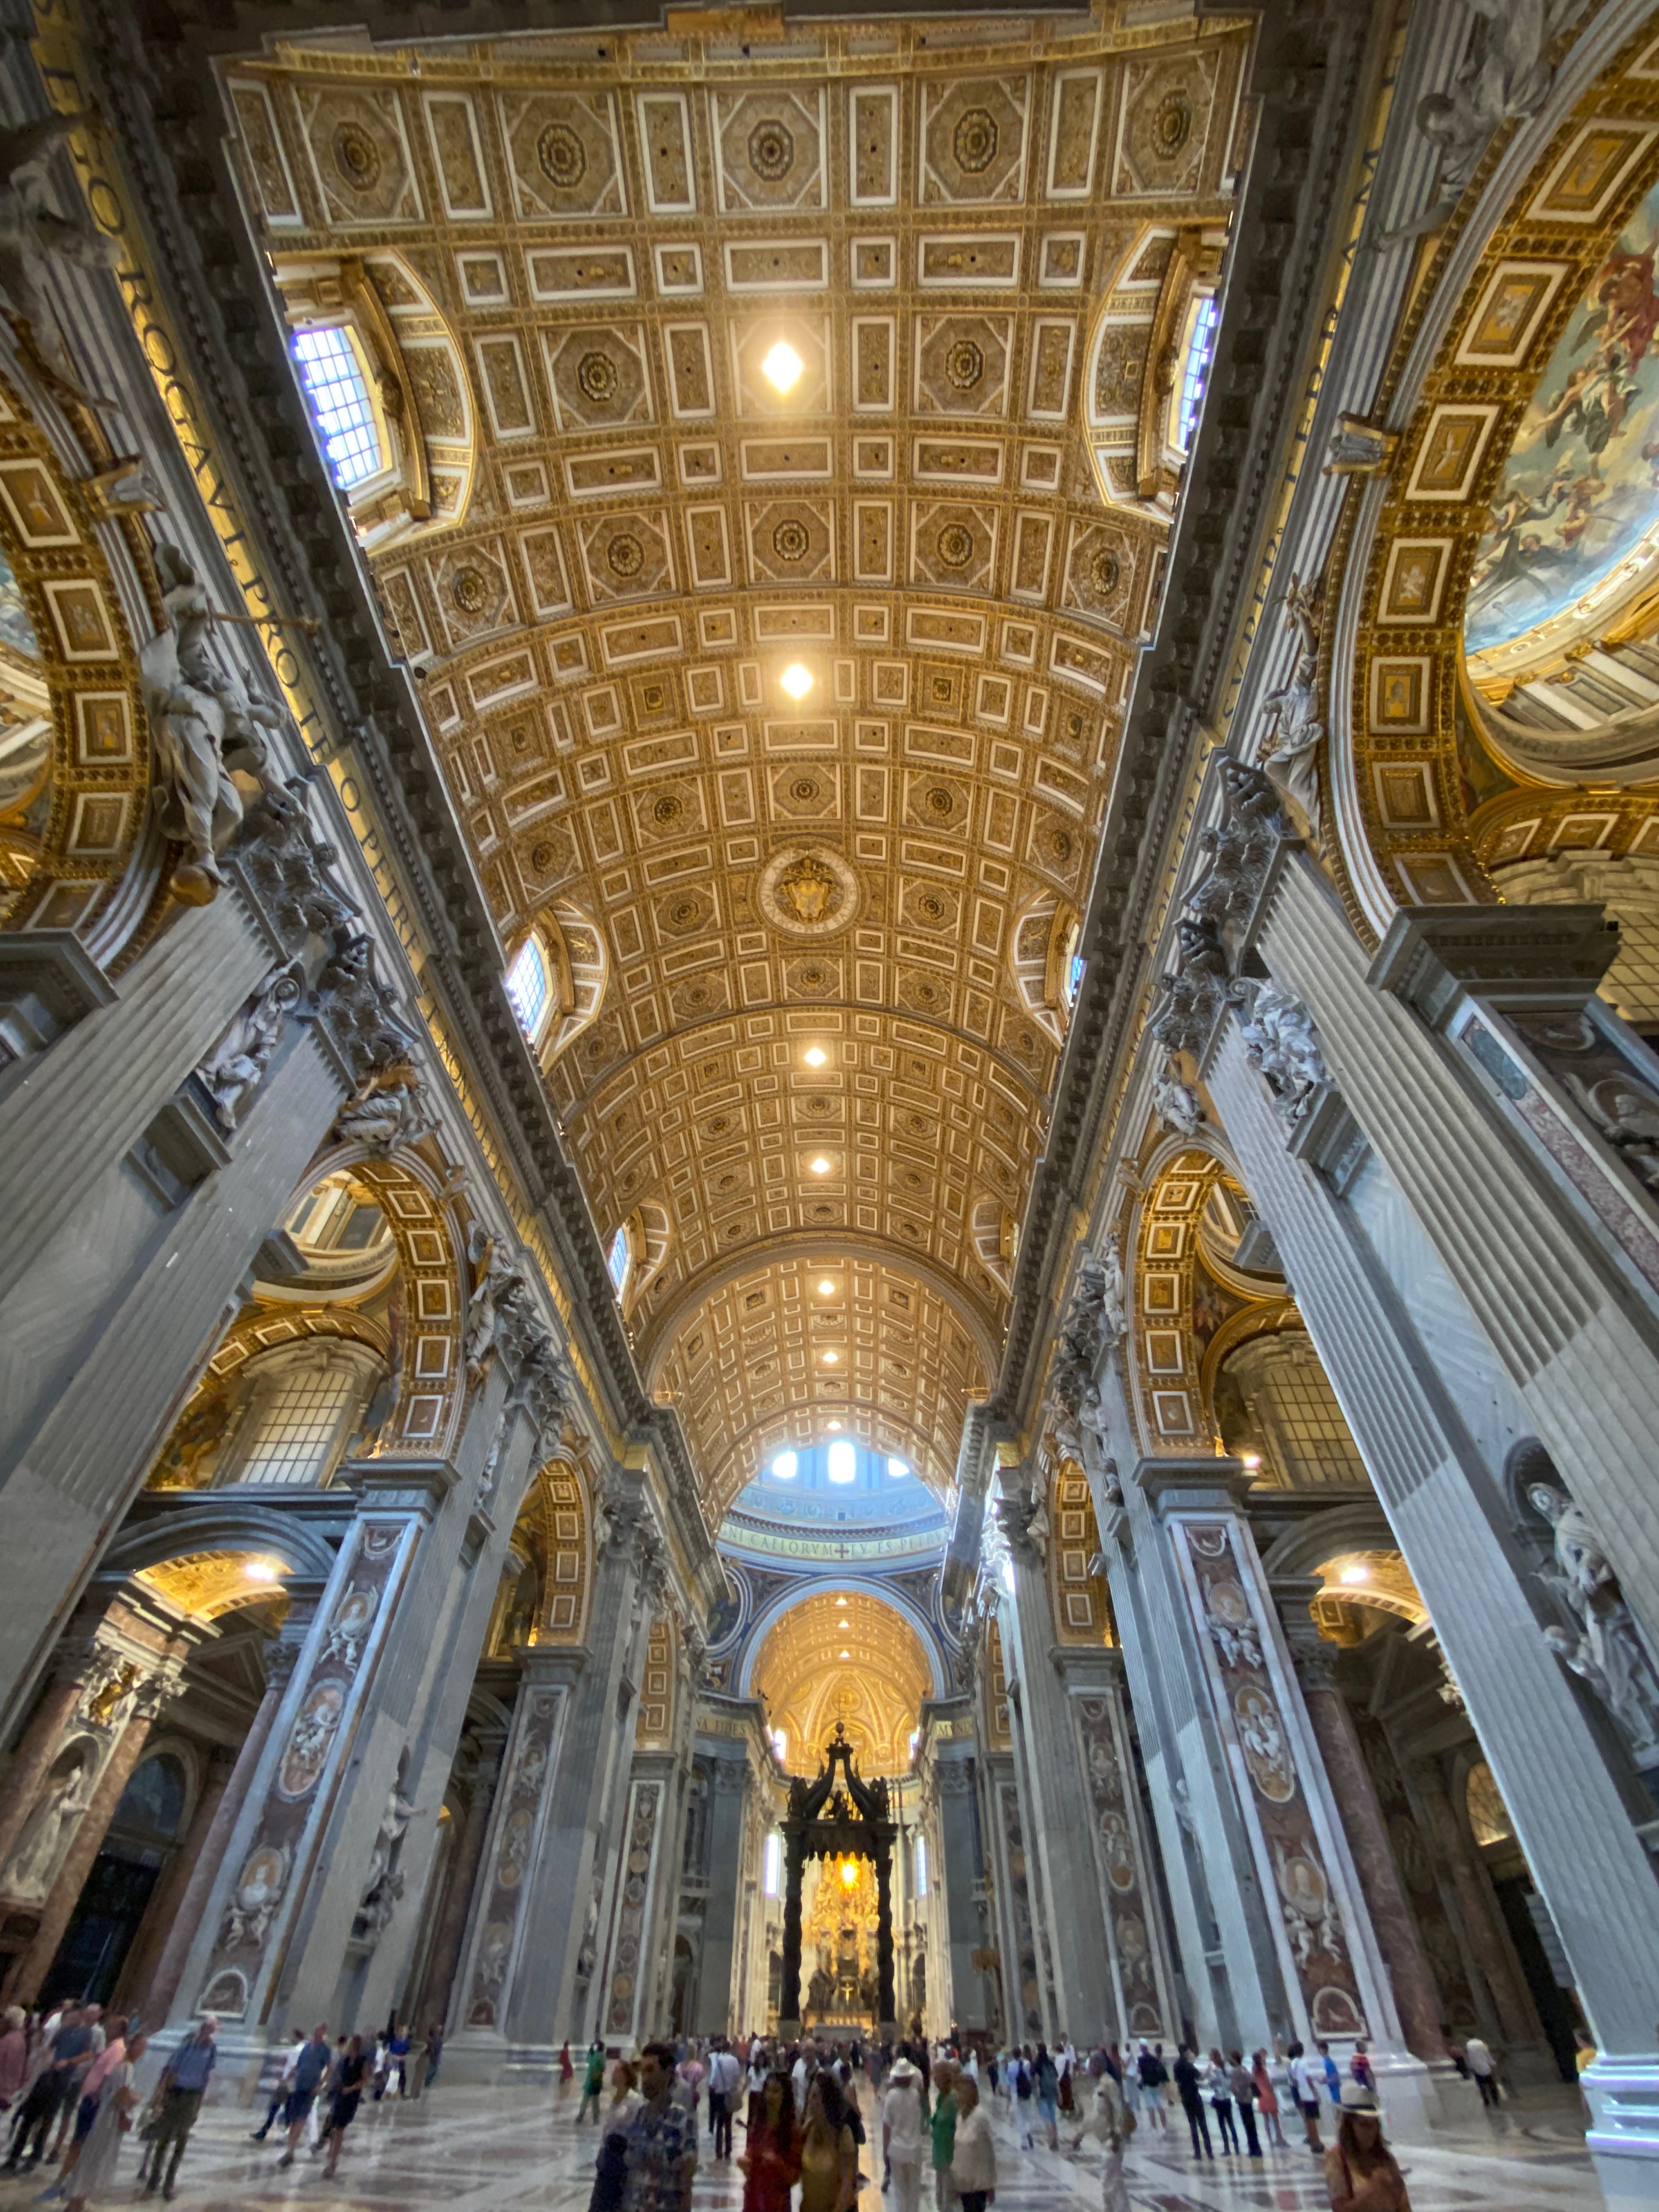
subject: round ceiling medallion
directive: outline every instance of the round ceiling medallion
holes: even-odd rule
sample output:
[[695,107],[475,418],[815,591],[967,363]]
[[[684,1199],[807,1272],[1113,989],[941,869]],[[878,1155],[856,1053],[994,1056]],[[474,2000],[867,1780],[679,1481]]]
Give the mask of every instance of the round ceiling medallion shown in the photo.
[[749,164],[756,175],[767,182],[779,182],[787,175],[794,161],[794,145],[792,135],[782,121],[772,118],[758,123],[751,131],[748,142]]
[[1152,141],[1157,154],[1165,160],[1172,158],[1185,146],[1193,125],[1193,109],[1184,92],[1173,88],[1165,94],[1154,112],[1152,126]]
[[939,531],[936,541],[936,550],[939,559],[943,565],[952,569],[964,569],[972,559],[974,551],[974,536],[968,525],[959,522],[945,524]]
[[995,157],[998,145],[998,127],[995,120],[987,109],[976,106],[965,111],[957,121],[953,135],[952,149],[958,166],[970,175],[982,173]]
[[582,355],[578,365],[577,380],[583,394],[592,403],[603,404],[615,398],[617,386],[617,369],[611,357],[596,349]]
[[379,179],[382,167],[381,153],[372,134],[360,123],[349,118],[341,122],[332,133],[331,148],[336,169],[343,181],[352,189],[361,191],[370,190]]
[[626,532],[620,532],[611,539],[606,551],[606,563],[617,577],[626,579],[635,576],[641,570],[644,560],[643,548],[636,537]]
[[859,906],[858,883],[852,870],[839,854],[826,849],[793,848],[775,854],[763,871],[756,894],[762,912],[774,926],[793,935],[815,935],[841,931],[849,925]]
[[1121,577],[1121,567],[1117,556],[1109,549],[1103,547],[1095,552],[1090,564],[1090,576],[1094,591],[1103,599],[1109,598],[1116,590]]
[[452,580],[451,592],[453,602],[459,611],[474,616],[483,611],[487,602],[488,590],[484,577],[477,568],[466,566],[457,572]]
[[955,389],[964,391],[972,389],[981,380],[984,369],[984,357],[981,347],[972,339],[964,337],[957,340],[949,348],[945,358],[945,371],[948,380]]
[[797,518],[787,518],[777,524],[773,533],[774,551],[781,561],[797,562],[805,558],[811,549],[810,533],[805,525]]
[[547,125],[537,139],[537,159],[543,173],[556,186],[566,190],[580,183],[586,167],[586,153],[580,137],[568,125],[556,122]]

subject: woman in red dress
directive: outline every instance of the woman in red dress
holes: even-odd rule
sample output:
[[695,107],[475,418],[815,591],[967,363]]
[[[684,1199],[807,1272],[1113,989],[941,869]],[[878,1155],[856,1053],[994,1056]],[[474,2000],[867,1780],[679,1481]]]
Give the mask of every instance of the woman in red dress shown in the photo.
[[736,2162],[745,2176],[741,2212],[789,2212],[792,2190],[801,2173],[800,2141],[789,2075],[780,2070],[769,2075],[760,2099],[758,2113],[751,2117],[746,2149]]

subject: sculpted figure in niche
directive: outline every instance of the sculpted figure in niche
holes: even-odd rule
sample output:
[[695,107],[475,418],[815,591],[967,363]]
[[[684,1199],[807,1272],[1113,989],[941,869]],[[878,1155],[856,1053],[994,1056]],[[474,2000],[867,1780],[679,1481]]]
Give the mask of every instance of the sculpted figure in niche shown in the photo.
[[1326,730],[1317,715],[1317,672],[1322,607],[1321,589],[1304,590],[1293,573],[1285,601],[1287,623],[1299,641],[1291,678],[1263,702],[1274,716],[1273,730],[1261,750],[1261,763],[1273,785],[1300,811],[1316,845],[1321,833],[1321,799],[1316,758]]
[[53,260],[82,269],[115,268],[120,258],[118,243],[83,222],[64,217],[46,204],[47,170],[52,154],[84,118],[77,112],[52,114],[0,131],[0,296],[21,343],[59,391],[94,407],[108,405],[87,392],[79,382],[52,303],[49,273]]
[[0,1892],[14,1899],[31,1900],[44,1898],[50,1889],[65,1847],[92,1797],[96,1763],[78,1747],[63,1757],[47,1778],[40,1796],[25,1821],[0,1882]]
[[400,1061],[373,1075],[358,1096],[342,1108],[335,1123],[335,1133],[339,1141],[360,1143],[383,1158],[401,1143],[414,1140],[430,1123],[420,1096],[420,1076],[407,1061]]
[[1273,982],[1245,979],[1233,986],[1232,1000],[1239,1011],[1247,1058],[1266,1078],[1280,1112],[1291,1122],[1300,1119],[1316,1092],[1330,1082],[1315,1025],[1306,1006]]
[[280,820],[295,811],[294,800],[271,764],[267,734],[282,727],[282,715],[248,692],[240,678],[219,664],[209,636],[215,613],[191,564],[177,547],[163,544],[155,552],[167,627],[149,641],[140,653],[141,674],[155,750],[155,802],[165,836],[190,848],[191,858],[174,871],[174,894],[189,904],[208,903],[223,882],[216,859],[244,821],[243,802],[232,772],[240,770],[258,784],[266,805]]
[[1195,1089],[1182,1079],[1178,1061],[1171,1055],[1154,1083],[1153,1106],[1160,1127],[1166,1133],[1190,1139],[1195,1136],[1205,1116]]
[[377,1937],[389,1923],[405,1885],[398,1865],[404,1840],[416,1808],[403,1796],[401,1767],[398,1778],[392,1785],[370,1856],[369,1878],[362,1893],[355,1932]]
[[213,1101],[215,1118],[227,1133],[236,1129],[244,1109],[260,1085],[289,1021],[306,994],[303,978],[297,962],[271,972],[233,1025],[214,1055],[197,1073]]
[[1576,1633],[1555,1626],[1545,1629],[1545,1638],[1557,1655],[1595,1691],[1630,1741],[1638,1760],[1659,1759],[1659,1677],[1613,1568],[1590,1522],[1565,1492],[1548,1484],[1537,1482],[1528,1490],[1528,1500],[1553,1529],[1555,1567],[1542,1577],[1573,1616]]

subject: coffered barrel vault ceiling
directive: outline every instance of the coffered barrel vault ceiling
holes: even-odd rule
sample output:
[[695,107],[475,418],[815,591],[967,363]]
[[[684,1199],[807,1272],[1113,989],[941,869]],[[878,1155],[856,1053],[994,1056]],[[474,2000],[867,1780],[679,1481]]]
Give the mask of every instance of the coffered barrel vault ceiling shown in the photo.
[[[713,15],[707,33],[543,36],[399,49],[283,46],[222,71],[248,206],[292,321],[350,319],[379,374],[388,445],[407,465],[355,510],[390,627],[422,680],[429,725],[507,948],[537,927],[550,948],[563,1006],[542,1048],[548,1083],[603,1236],[632,1219],[653,1259],[629,1316],[652,1385],[684,1414],[716,1516],[769,1451],[831,1419],[940,1483],[1000,1352],[1013,1228],[1024,1207],[1064,1032],[1060,956],[1087,887],[1134,656],[1156,610],[1169,496],[1145,474],[1144,394],[1173,374],[1167,270],[1212,258],[1228,217],[1245,27],[1129,7],[1087,20],[760,26],[748,44]],[[801,364],[786,394],[761,366],[781,339]],[[813,680],[798,702],[780,680],[798,662]]]

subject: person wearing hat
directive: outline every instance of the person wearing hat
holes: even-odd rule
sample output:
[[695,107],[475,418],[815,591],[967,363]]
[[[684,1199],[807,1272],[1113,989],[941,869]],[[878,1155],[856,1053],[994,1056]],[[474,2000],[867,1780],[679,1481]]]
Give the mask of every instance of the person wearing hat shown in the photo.
[[918,2212],[922,2171],[922,2116],[920,2094],[921,2073],[908,2057],[902,2056],[893,2063],[881,2110],[883,2155],[885,2171],[895,2200],[895,2212]]
[[1352,2079],[1342,2085],[1336,2142],[1324,2155],[1324,2173],[1332,2212],[1411,2212],[1404,2178],[1383,2137],[1381,2116],[1375,2091]]

